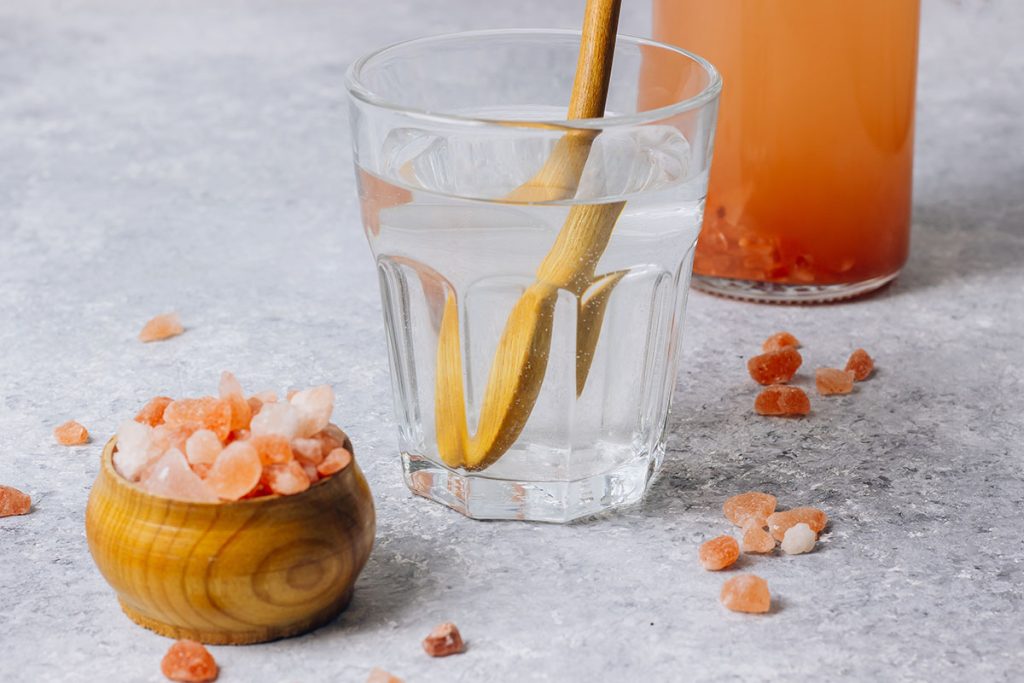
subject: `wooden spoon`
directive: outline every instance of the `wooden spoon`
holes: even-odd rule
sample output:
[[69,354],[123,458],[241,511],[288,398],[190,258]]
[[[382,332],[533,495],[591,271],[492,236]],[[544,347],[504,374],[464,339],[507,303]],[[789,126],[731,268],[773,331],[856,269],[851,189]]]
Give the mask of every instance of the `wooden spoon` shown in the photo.
[[[596,264],[603,254],[625,201],[605,204],[573,206],[555,242],[536,273],[536,282],[526,290],[509,315],[490,371],[476,434],[470,437],[467,424],[457,303],[453,291],[447,292],[438,341],[435,398],[435,422],[439,452],[446,465],[472,470],[485,468],[497,460],[515,442],[529,418],[543,382],[549,355],[555,307],[559,289],[573,292],[579,302],[577,333],[577,393],[583,392],[609,293],[625,272],[595,277]],[[569,109],[569,119],[603,117],[611,70],[620,0],[587,0],[580,50]],[[513,201],[542,202],[573,197],[597,131],[570,131],[560,139],[546,165],[529,181],[508,196]]]

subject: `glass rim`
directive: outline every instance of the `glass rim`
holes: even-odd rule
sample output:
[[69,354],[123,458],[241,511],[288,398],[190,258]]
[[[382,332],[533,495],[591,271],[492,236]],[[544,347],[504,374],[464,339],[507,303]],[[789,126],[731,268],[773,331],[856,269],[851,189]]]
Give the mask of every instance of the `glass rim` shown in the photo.
[[650,39],[622,34],[616,35],[616,47],[623,41],[634,45],[655,47],[684,57],[700,66],[708,76],[708,83],[695,95],[664,106],[635,113],[583,119],[553,119],[533,120],[506,118],[475,117],[428,110],[402,105],[380,96],[364,85],[360,75],[364,68],[374,60],[392,51],[435,43],[441,43],[457,38],[482,38],[492,36],[525,35],[540,35],[581,37],[581,30],[516,28],[512,29],[488,29],[453,32],[422,37],[393,43],[372,51],[356,59],[345,71],[345,84],[350,97],[369,105],[435,124],[442,123],[458,126],[492,126],[533,128],[585,129],[589,130],[648,123],[664,119],[676,114],[700,108],[715,100],[722,88],[722,79],[717,69],[705,58],[679,47]]

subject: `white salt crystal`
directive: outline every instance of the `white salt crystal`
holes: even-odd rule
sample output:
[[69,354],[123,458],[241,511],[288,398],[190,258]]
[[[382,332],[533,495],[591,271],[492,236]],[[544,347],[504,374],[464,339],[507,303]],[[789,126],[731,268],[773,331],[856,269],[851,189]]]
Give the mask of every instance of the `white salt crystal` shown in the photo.
[[204,481],[191,470],[184,455],[178,449],[170,449],[159,458],[146,472],[139,484],[148,492],[155,495],[191,502],[217,502],[218,498]]
[[332,387],[327,384],[300,391],[293,395],[289,402],[300,412],[299,436],[310,437],[325,428],[329,422],[333,409],[335,397]]
[[298,409],[288,403],[266,403],[253,418],[251,424],[251,432],[253,436],[272,434],[282,436],[290,440],[299,435],[301,415]]
[[221,442],[212,430],[202,429],[193,433],[188,439],[185,445],[187,459],[190,464],[212,464],[223,448]]
[[809,552],[814,549],[817,538],[816,534],[807,523],[799,523],[786,530],[781,545],[782,550],[788,554],[801,554]]

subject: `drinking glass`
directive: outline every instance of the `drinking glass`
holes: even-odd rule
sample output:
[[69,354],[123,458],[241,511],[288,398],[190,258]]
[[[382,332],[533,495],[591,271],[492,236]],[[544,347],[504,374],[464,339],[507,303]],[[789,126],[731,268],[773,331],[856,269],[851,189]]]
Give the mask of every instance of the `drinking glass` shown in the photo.
[[[703,213],[720,82],[714,67],[698,56],[659,43],[619,36],[604,119],[565,120],[581,40],[579,31],[507,30],[464,33],[421,39],[385,48],[355,61],[347,74],[355,164],[365,232],[378,267],[402,466],[410,490],[475,518],[567,521],[640,500],[664,456],[666,422],[675,384],[677,355],[694,251]],[[488,407],[489,395],[509,368],[495,360],[505,337],[528,329],[535,335],[511,378],[522,380],[497,428]],[[558,256],[574,219],[591,257],[586,266]],[[541,170],[566,159],[579,161],[579,170],[560,186]],[[658,70],[657,107],[641,107],[646,71]],[[552,263],[575,274],[566,280],[552,276]]]
[[696,288],[746,299],[783,302],[811,302],[837,300],[869,292],[896,278],[907,258],[910,238],[914,109],[920,0],[654,0],[654,36],[702,53],[721,70],[725,85],[707,212],[694,267]]

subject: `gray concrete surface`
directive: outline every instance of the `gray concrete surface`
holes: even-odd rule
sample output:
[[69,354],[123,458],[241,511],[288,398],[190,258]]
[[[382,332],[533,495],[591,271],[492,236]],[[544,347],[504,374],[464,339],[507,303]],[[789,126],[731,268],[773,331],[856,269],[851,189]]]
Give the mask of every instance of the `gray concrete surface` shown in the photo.
[[[667,462],[644,507],[572,526],[474,522],[407,493],[399,477],[376,280],[357,215],[341,74],[353,57],[385,42],[461,28],[574,24],[582,2],[270,1],[41,1],[0,4],[0,481],[33,494],[31,515],[0,520],[0,679],[7,681],[160,681],[159,661],[169,642],[128,622],[90,560],[83,532],[83,509],[103,439],[149,395],[209,393],[221,368],[231,368],[254,389],[332,382],[338,391],[337,415],[352,435],[377,500],[378,540],[351,607],[338,621],[308,636],[260,646],[214,649],[226,681],[355,681],[379,665],[410,681],[1018,680],[1024,667],[1024,351],[1024,49],[1024,6],[1016,0],[926,0],[921,63],[913,256],[897,284],[867,301],[817,308],[758,307],[695,294],[691,299]],[[723,576],[700,571],[694,554],[701,539],[727,530],[718,512],[725,496],[750,488],[772,490],[787,504],[820,504],[832,515],[833,528],[813,555],[744,560],[771,583],[778,608],[764,618],[725,613],[716,600]],[[766,334],[785,327],[806,341],[808,365],[832,363],[861,343],[878,357],[879,375],[850,396],[817,403],[813,416],[798,422],[753,419],[743,360]],[[437,621],[457,621],[470,644],[465,655],[431,661],[418,642]],[[189,332],[162,345],[141,345],[133,338],[145,318],[168,309],[180,310]],[[76,450],[55,446],[50,429],[69,417],[88,425],[96,441]],[[626,2],[624,31],[649,34],[647,3]]]

